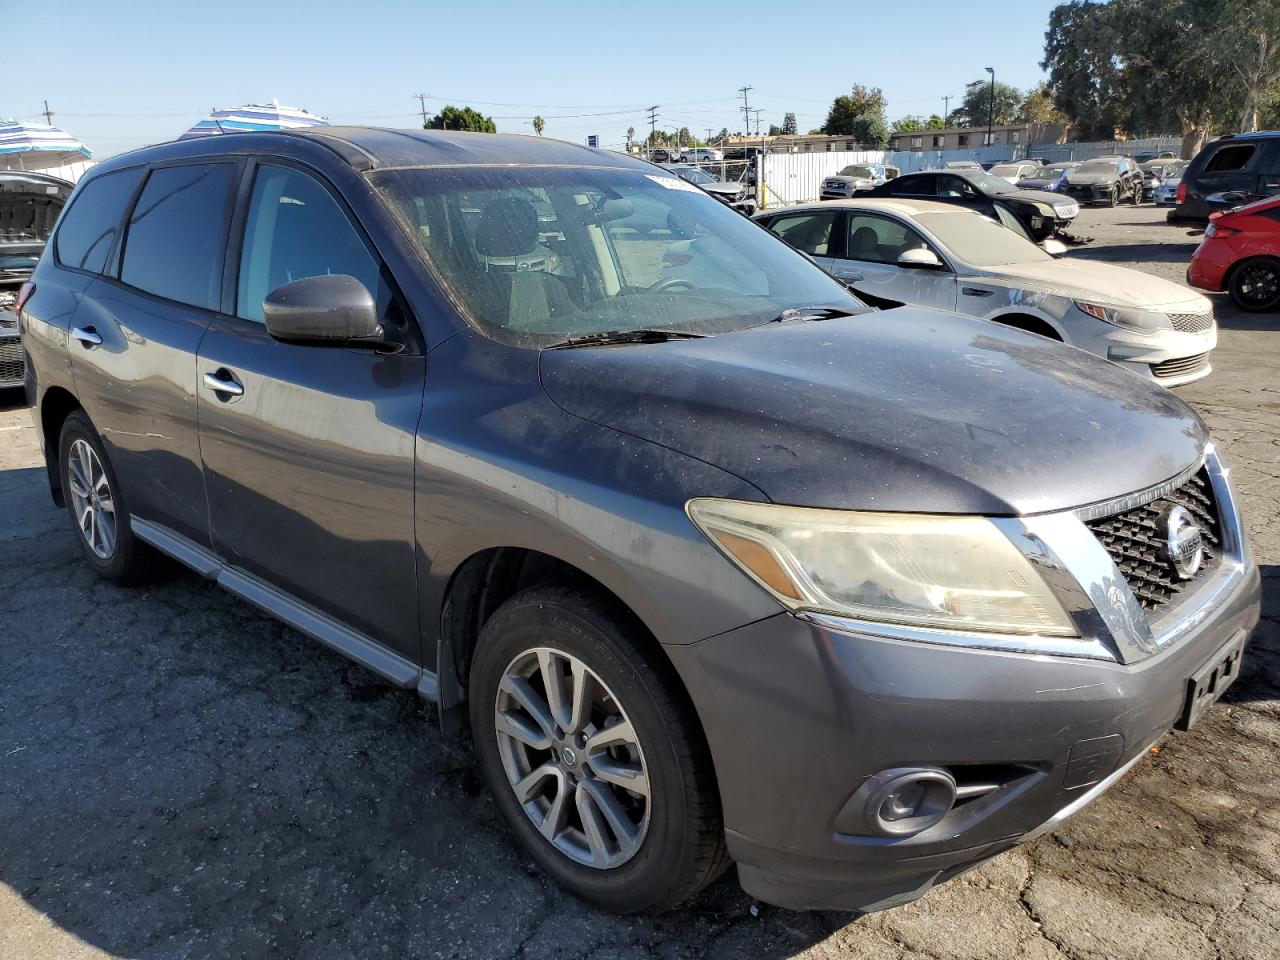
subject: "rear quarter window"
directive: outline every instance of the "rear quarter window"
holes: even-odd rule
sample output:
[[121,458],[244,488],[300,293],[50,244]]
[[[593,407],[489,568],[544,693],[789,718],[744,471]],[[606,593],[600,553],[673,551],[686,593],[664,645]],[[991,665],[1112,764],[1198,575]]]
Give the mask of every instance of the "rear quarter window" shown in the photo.
[[205,309],[217,309],[220,305],[223,261],[226,242],[226,211],[236,165],[229,162],[162,167],[152,171],[130,217],[120,278],[123,282],[146,292]]
[[1247,167],[1257,149],[1256,144],[1248,143],[1246,144],[1235,144],[1219,147],[1209,158],[1203,169],[1203,173],[1228,172],[1242,170]]
[[57,260],[61,265],[101,274],[127,207],[144,173],[143,167],[101,175],[86,183],[64,215],[56,233],[55,250]]

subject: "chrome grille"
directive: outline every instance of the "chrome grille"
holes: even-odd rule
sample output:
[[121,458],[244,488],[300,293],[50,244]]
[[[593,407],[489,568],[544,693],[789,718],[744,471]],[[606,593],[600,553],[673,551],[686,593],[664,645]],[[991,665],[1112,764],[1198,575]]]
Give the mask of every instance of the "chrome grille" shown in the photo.
[[20,339],[13,338],[0,340],[0,384],[9,384],[23,382],[25,365]]
[[1208,352],[1188,357],[1169,360],[1151,365],[1153,375],[1158,378],[1169,378],[1181,376],[1197,372],[1208,365]]
[[1174,329],[1181,332],[1196,333],[1202,332],[1211,328],[1214,322],[1212,314],[1168,314],[1169,319]]
[[[1206,470],[1202,467],[1191,478],[1162,498],[1126,511],[1086,523],[1116,564],[1142,608],[1150,613],[1198,581],[1221,555],[1221,526],[1218,508]],[[1188,580],[1181,579],[1165,557],[1166,535],[1159,529],[1161,516],[1171,505],[1180,505],[1190,512],[1200,528],[1204,547],[1204,561],[1196,575]]]

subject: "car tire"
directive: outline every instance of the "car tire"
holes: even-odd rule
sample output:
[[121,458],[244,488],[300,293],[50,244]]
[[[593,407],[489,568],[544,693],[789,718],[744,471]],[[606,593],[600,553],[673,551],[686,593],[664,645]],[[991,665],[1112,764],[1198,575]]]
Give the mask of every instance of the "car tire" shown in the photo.
[[[584,588],[548,585],[525,590],[503,604],[484,626],[470,672],[470,719],[479,765],[505,821],[540,868],[564,888],[592,904],[617,913],[661,912],[691,897],[727,869],[728,861],[717,789],[709,752],[691,705],[669,666],[640,639],[641,629],[618,605]],[[574,690],[591,691],[590,708],[573,712]],[[603,750],[613,728],[631,731]],[[551,676],[560,697],[547,696]],[[624,781],[645,788],[636,792],[619,785]]]
[[1264,312],[1280,308],[1280,258],[1270,257],[1255,257],[1243,260],[1232,268],[1226,286],[1231,299],[1236,306],[1248,312]]
[[1119,187],[1113,187],[1109,193],[1107,204],[1108,206],[1113,208],[1118,206],[1119,202]]
[[58,454],[61,487],[67,511],[86,560],[99,576],[118,585],[131,585],[150,579],[162,564],[160,554],[134,536],[127,501],[101,441],[89,418],[81,411],[75,411],[67,417],[60,432]]

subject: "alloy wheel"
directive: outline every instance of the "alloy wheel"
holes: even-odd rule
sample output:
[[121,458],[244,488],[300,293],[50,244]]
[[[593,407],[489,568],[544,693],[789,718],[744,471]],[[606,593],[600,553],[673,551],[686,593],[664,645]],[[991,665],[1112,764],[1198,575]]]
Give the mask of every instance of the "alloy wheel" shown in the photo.
[[1265,308],[1280,300],[1280,266],[1263,261],[1245,265],[1241,267],[1235,281],[1235,286],[1241,299],[1251,306],[1257,308]]
[[495,701],[495,728],[499,753],[509,784],[525,814],[546,840],[579,865],[608,870],[626,863],[639,851],[648,829],[651,805],[648,772],[639,739],[622,705],[601,678],[573,654],[541,646],[517,655],[503,672]]
[[68,482],[77,526],[86,543],[95,555],[104,560],[110,560],[116,549],[116,521],[115,504],[109,482],[100,460],[90,444],[82,439],[76,439],[71,446],[68,461]]

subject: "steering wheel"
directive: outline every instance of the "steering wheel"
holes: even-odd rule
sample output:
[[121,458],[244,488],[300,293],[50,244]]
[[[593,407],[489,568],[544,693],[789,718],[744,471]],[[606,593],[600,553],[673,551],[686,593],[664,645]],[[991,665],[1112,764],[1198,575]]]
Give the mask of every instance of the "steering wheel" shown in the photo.
[[679,288],[692,289],[695,287],[688,279],[678,278],[673,278],[661,279],[652,284],[645,289],[647,293],[660,293]]

